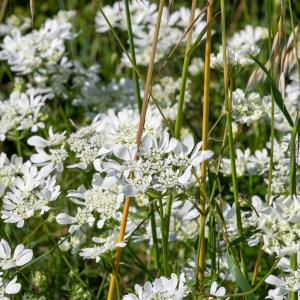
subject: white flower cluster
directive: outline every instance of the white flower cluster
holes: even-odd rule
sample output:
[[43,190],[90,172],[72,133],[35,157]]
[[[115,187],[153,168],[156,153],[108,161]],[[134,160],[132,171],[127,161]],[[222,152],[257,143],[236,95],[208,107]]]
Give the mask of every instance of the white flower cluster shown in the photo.
[[272,275],[268,276],[265,281],[267,283],[271,285],[275,285],[277,287],[274,289],[272,289],[268,291],[268,295],[266,299],[278,300],[282,300],[287,299],[288,294],[295,291],[298,299],[300,295],[300,275],[299,270],[297,271],[290,271],[289,274],[285,274],[280,278],[276,276]]
[[11,34],[12,31],[17,29],[18,30],[22,33],[27,31],[27,30],[31,28],[32,24],[32,20],[28,17],[23,17],[15,15],[12,15],[5,19],[5,22],[1,23],[0,26],[0,36],[4,36],[10,34]]
[[21,288],[21,284],[17,282],[17,276],[11,280],[7,280],[3,277],[8,275],[6,270],[22,266],[26,264],[32,260],[33,254],[32,250],[25,248],[23,244],[19,244],[15,249],[13,255],[12,254],[11,248],[7,241],[1,238],[0,245],[0,269],[6,273],[0,272],[0,300],[7,300],[11,299],[11,295],[18,294]]
[[[237,68],[250,65],[254,63],[250,56],[255,56],[259,54],[260,50],[256,43],[267,37],[266,29],[259,27],[254,28],[250,25],[247,25],[244,30],[241,31],[234,34],[230,40],[229,38],[227,51],[228,53],[228,63],[233,67]],[[221,46],[217,55],[211,53],[211,67],[217,69],[223,69],[223,55],[222,48]]]
[[21,93],[16,91],[11,94],[8,100],[0,102],[0,141],[4,141],[7,137],[8,134],[12,134],[14,130],[20,131],[29,130],[35,133],[39,128],[43,128],[44,124],[41,120],[42,114],[41,110],[45,103],[45,102],[50,96],[49,94],[45,94],[45,91],[38,89],[28,89],[25,93]]
[[[267,254],[283,257],[290,257],[291,255],[299,253],[300,249],[300,216],[299,212],[300,204],[300,197],[295,195],[286,197],[281,196],[273,200],[270,206],[268,206],[257,196],[253,196],[251,200],[249,200],[248,206],[251,205],[251,211],[242,211],[243,226],[245,230],[258,230],[258,232],[253,235],[248,239],[248,243],[250,246],[254,246],[258,244],[261,236],[263,241],[263,249]],[[237,228],[235,210],[234,206],[226,204],[223,210],[224,217],[228,221],[226,225],[229,233],[236,237],[237,233]]]
[[254,122],[269,114],[270,110],[270,99],[269,101],[270,96],[261,97],[258,93],[251,93],[245,94],[242,89],[238,89],[232,92],[232,116],[234,120],[238,123],[246,124],[249,125]]
[[149,300],[154,299],[177,300],[181,300],[185,298],[189,293],[189,292],[185,284],[184,274],[181,274],[179,279],[176,274],[172,273],[170,279],[162,276],[162,277],[155,279],[153,283],[147,281],[142,288],[140,285],[135,284],[135,294],[131,293],[123,297],[123,300]]
[[[6,179],[10,183],[2,196],[3,198],[3,204],[1,216],[5,223],[16,223],[19,228],[24,226],[24,221],[34,215],[37,211],[42,215],[50,209],[49,204],[57,199],[60,193],[60,187],[56,183],[55,177],[42,177],[40,171],[28,161],[23,164],[21,159],[14,156],[11,163],[5,158],[6,164],[3,171],[6,171]],[[4,190],[6,186],[3,185]]]
[[40,30],[35,30],[28,34],[23,35],[19,29],[14,29],[4,38],[3,42],[0,46],[2,50],[0,52],[0,59],[7,61],[11,68],[11,70],[20,74],[26,74],[31,73],[45,65],[49,65],[58,63],[65,51],[64,41],[73,38],[71,31],[72,26],[69,20],[75,15],[73,11],[68,12],[60,11],[56,17],[56,18],[47,20]]
[[[91,124],[84,127],[79,128],[76,132],[71,134],[68,140],[69,148],[73,151],[80,162],[68,167],[75,167],[85,169],[93,163],[97,165],[98,161],[102,161],[105,156],[106,155],[112,152],[115,145],[124,145],[127,147],[134,146],[136,139],[136,134],[139,122],[139,113],[135,110],[125,108],[117,113],[113,110],[109,110],[105,113],[96,116]],[[159,133],[161,125],[161,116],[154,112],[150,108],[147,114],[144,135],[157,136]]]
[[[65,141],[66,137],[65,136],[65,132],[59,133],[54,133],[52,126],[49,129],[49,135],[47,140],[39,136],[33,136],[29,138],[27,142],[30,146],[34,146],[37,152],[37,153],[32,155],[30,159],[32,163],[39,167],[41,167],[40,172],[40,176],[46,177],[55,170],[59,172],[63,172],[63,164],[64,160],[68,157],[68,154],[64,148]],[[48,153],[44,150],[49,147]]]
[[111,176],[112,177],[107,176],[103,179],[99,174],[95,174],[92,183],[92,188],[87,190],[82,186],[76,191],[69,191],[68,196],[73,202],[81,206],[77,208],[76,216],[72,217],[64,213],[62,213],[57,215],[57,222],[61,224],[72,224],[69,231],[72,232],[79,230],[83,225],[88,224],[91,228],[96,220],[94,216],[95,212],[98,216],[97,228],[102,228],[106,220],[114,219],[118,219],[117,213],[123,200],[124,196],[122,191],[122,187],[119,182],[118,178]]
[[[146,66],[149,62],[151,50],[152,37],[154,33],[157,15],[157,5],[148,1],[139,2],[133,1],[130,4],[130,9],[132,28],[134,35],[134,41],[136,53],[136,61],[138,65]],[[182,7],[178,10],[176,10],[169,15],[168,9],[166,6],[164,9],[158,44],[156,56],[156,61],[162,59],[183,37],[189,25],[189,19],[190,9]],[[103,7],[104,14],[107,16],[113,28],[118,29],[123,31],[127,31],[127,27],[124,3],[119,3],[115,2],[112,6],[107,5]],[[95,18],[96,30],[101,33],[107,32],[110,29],[108,25],[100,12],[98,12]],[[205,22],[201,21],[204,16],[203,13],[201,18],[195,22],[194,29],[194,37],[201,33],[205,26]],[[123,53],[122,61],[126,67],[131,67],[131,64],[126,55]],[[195,16],[199,16],[201,11],[197,8],[196,11]]]
[[120,176],[126,180],[129,185],[127,188],[127,193],[135,195],[146,192],[150,188],[161,192],[174,187],[182,187],[191,183],[192,168],[200,165],[201,162],[210,158],[213,154],[210,150],[200,151],[201,143],[198,143],[195,147],[193,136],[188,136],[181,142],[173,138],[170,139],[169,135],[166,131],[162,131],[159,139],[149,136],[144,137],[141,147],[138,161],[133,161],[137,154],[134,146],[129,148],[123,145],[116,145],[113,150],[115,157],[124,162],[120,163],[116,161],[102,162],[95,160],[95,167],[97,171],[104,171],[109,174]]
[[[282,137],[280,143],[275,140],[274,147],[273,169],[272,184],[272,195],[280,195],[287,194],[290,180],[289,178],[290,172],[290,159],[289,144],[290,136],[289,134]],[[244,151],[240,149],[236,149],[236,168],[237,176],[241,177],[245,175],[252,175],[261,176],[268,185],[269,160],[270,162],[269,151],[270,146],[267,142],[267,147],[260,150],[256,150],[252,156],[249,148]],[[230,159],[226,158],[222,158],[220,172],[227,176],[231,174]],[[296,183],[297,193],[299,193],[299,176],[296,176]],[[299,151],[296,150],[297,156],[296,163],[298,167],[300,160],[299,157]]]

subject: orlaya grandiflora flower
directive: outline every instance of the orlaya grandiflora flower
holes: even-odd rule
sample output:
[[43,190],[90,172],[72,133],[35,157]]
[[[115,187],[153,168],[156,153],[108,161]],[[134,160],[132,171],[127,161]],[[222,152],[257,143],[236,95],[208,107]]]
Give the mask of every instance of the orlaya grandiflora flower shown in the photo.
[[[209,293],[211,295],[215,297],[211,297],[207,298],[210,300],[217,299],[224,299],[223,297],[226,293],[226,289],[222,286],[217,287],[219,286],[215,280],[214,282],[212,282]],[[228,299],[230,298],[225,298]]]
[[123,247],[127,246],[125,241],[119,242],[117,240],[117,232],[112,230],[111,234],[104,238],[102,237],[93,237],[92,240],[94,242],[94,246],[93,247],[85,248],[82,249],[79,255],[85,259],[95,259],[97,263],[100,261],[101,257],[113,251],[117,248],[119,247]]
[[300,239],[300,214],[299,216],[300,199],[298,196],[294,195],[286,198],[280,197],[273,201],[270,207],[261,210],[257,224],[258,228],[261,230],[264,244],[263,247],[264,251],[270,254],[276,254],[280,256],[289,256],[298,252],[300,248],[299,237]]
[[55,177],[51,177],[43,178],[37,168],[28,161],[23,165],[21,175],[16,177],[13,184],[8,192],[4,194],[3,201],[3,206],[1,218],[3,219],[5,223],[16,223],[18,227],[23,227],[25,220],[33,216],[36,211],[43,214],[50,209],[49,203],[56,200],[60,193],[60,186],[56,185],[56,181]]
[[52,98],[50,93],[48,89],[35,89],[31,88],[22,93],[16,91],[11,93],[9,99],[5,101],[0,101],[0,141],[4,141],[9,133],[10,133],[14,130],[20,131],[29,130],[35,133],[39,128],[43,128],[44,124],[41,120],[41,110],[45,103],[46,99]]
[[[97,132],[103,133],[104,139],[104,148],[99,152],[104,153],[112,151],[115,145],[120,145],[131,146],[136,143],[136,135],[138,128],[140,120],[139,111],[125,108],[117,113],[114,110],[110,109],[104,114],[102,116],[103,126],[97,128]],[[147,112],[145,127],[143,133],[144,136],[148,135],[154,137],[158,136],[161,129],[162,123],[162,117],[156,112],[150,106]]]
[[[120,163],[115,160],[104,161],[96,160],[94,163],[96,170],[123,177],[132,188],[133,194],[142,193],[146,192],[147,188],[152,188],[158,191],[162,191],[175,186],[183,187],[191,182],[191,174],[192,168],[198,166],[203,161],[211,157],[213,153],[208,150],[204,151],[200,151],[201,143],[198,143],[195,147],[193,138],[190,136],[186,137],[182,142],[170,137],[166,131],[162,131],[159,139],[149,136],[143,138],[137,162],[134,157],[137,155],[137,147],[133,146],[129,148],[123,145],[117,145],[113,148],[113,152],[116,158],[122,161]],[[128,176],[131,172],[132,176]]]
[[280,278],[276,276],[272,275],[268,276],[265,281],[265,282],[269,284],[277,287],[269,292],[268,297],[270,299],[279,299],[275,297],[282,297],[287,295],[288,293],[293,292],[297,292],[299,298],[300,284],[300,275],[299,271],[292,271],[291,269],[290,273],[283,278]]
[[27,140],[27,143],[31,146],[35,147],[37,149],[42,149],[46,148],[59,147],[64,144],[66,139],[65,132],[54,133],[53,131],[53,127],[51,126],[50,126],[48,131],[48,135],[47,139],[44,138],[36,135],[31,137]]
[[176,300],[180,300],[185,298],[189,293],[189,292],[185,284],[184,274],[181,274],[179,279],[176,274],[172,273],[170,279],[163,276],[154,280],[153,283],[147,281],[142,288],[140,285],[135,284],[135,294],[132,293],[124,296],[122,300],[148,300],[155,299]]
[[[248,148],[244,151],[243,151],[240,149],[236,149],[236,156],[235,160],[236,164],[236,169],[237,175],[238,177],[242,177],[245,173],[247,170],[247,165],[250,155],[250,149]],[[229,176],[231,173],[231,168],[230,159],[228,158],[222,158],[221,162],[220,171],[222,173],[227,176]]]
[[67,142],[69,146],[71,151],[74,152],[75,156],[79,161],[78,163],[68,166],[68,168],[74,168],[87,169],[89,165],[91,165],[100,155],[100,151],[104,144],[104,138],[103,131],[104,123],[98,114],[93,120],[91,124],[80,128],[75,132],[71,134]]
[[10,161],[7,156],[3,151],[0,155],[0,196],[3,194],[7,187],[13,185],[16,176],[20,174],[22,172],[23,160],[21,157],[17,157],[17,155],[13,154]]
[[69,20],[74,16],[74,12],[70,11],[68,12],[60,11],[58,15],[54,18],[46,21],[39,30],[34,30],[30,33],[23,35],[19,29],[13,29],[9,35],[5,36],[2,45],[1,43],[0,59],[7,61],[13,71],[23,75],[29,74],[49,64],[53,64],[59,62],[65,51],[64,41],[72,39],[75,36],[71,33],[72,25]]
[[[255,45],[243,45],[237,49],[231,48],[228,49],[228,63],[233,67],[238,68],[254,64],[254,63],[253,59],[249,56],[255,56],[259,54],[260,50],[260,48]],[[213,54],[211,54],[211,67],[217,69],[223,69],[223,57],[222,48],[221,46],[217,55]]]
[[[155,28],[155,20],[157,13],[157,5],[149,1],[144,1],[141,3],[130,2],[131,21],[133,30],[135,34],[134,39],[136,54],[136,60],[137,64],[146,66],[149,62],[151,50],[151,42]],[[176,45],[176,42],[182,38],[182,32],[189,26],[187,17],[190,13],[190,9],[182,7],[180,9],[173,12],[167,17],[169,13],[167,7],[164,7],[163,13],[164,17],[162,19],[155,62],[167,55],[171,48]],[[114,28],[118,28],[120,30],[127,30],[127,25],[125,12],[125,8],[123,3],[116,5],[116,3],[111,6],[102,7],[111,21]],[[200,19],[204,18],[199,9],[196,9],[195,15],[199,16],[193,27],[195,33],[194,38],[195,38],[202,32],[205,27],[205,23]],[[102,15],[98,12],[95,18],[97,32],[104,33],[110,29]],[[123,52],[122,63],[128,67],[131,67],[131,63]]]
[[9,300],[11,299],[11,295],[15,295],[15,294],[19,293],[19,292],[21,288],[21,284],[17,283],[17,277],[15,277],[11,280],[10,281],[4,280],[2,271],[1,273],[0,271],[0,299],[3,300]]
[[7,241],[3,239],[1,239],[0,244],[0,267],[4,270],[25,265],[27,263],[32,260],[33,254],[32,250],[30,249],[26,249],[23,244],[19,244],[15,249],[13,255],[12,255],[10,246],[9,245]]
[[270,105],[269,96],[262,97],[257,93],[245,93],[242,89],[238,89],[232,92],[232,116],[234,120],[238,123],[246,124],[249,125],[254,122],[264,117],[269,113],[270,109]]
[[95,216],[97,215],[97,227],[102,228],[106,220],[113,219],[119,219],[119,213],[118,211],[124,198],[124,188],[120,179],[114,176],[107,176],[103,178],[97,174],[93,175],[92,188],[88,189],[81,185],[77,191],[69,191],[68,196],[72,201],[79,206],[74,217],[64,213],[61,213],[57,215],[56,219],[59,224],[71,224],[69,231],[72,232],[79,230],[82,226],[88,224],[91,228],[96,220]]
[[[63,171],[64,167],[63,163],[68,156],[68,154],[64,147],[66,137],[65,136],[65,132],[59,133],[54,133],[51,125],[49,129],[49,135],[47,139],[43,138],[39,136],[33,136],[28,139],[27,143],[32,146],[34,146],[37,152],[30,157],[32,163],[42,168],[40,170],[40,175],[44,177],[48,176],[48,175],[55,170],[59,172]],[[47,153],[44,148],[49,148]]]

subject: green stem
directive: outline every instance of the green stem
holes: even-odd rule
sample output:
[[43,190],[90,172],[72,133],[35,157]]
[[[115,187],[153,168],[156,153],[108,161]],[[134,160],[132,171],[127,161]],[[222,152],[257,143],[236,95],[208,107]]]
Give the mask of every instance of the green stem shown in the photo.
[[161,232],[162,243],[163,261],[163,274],[164,276],[168,276],[168,268],[167,249],[167,240],[165,228],[165,222],[163,214],[163,207],[162,198],[159,198],[159,210],[160,214]]
[[180,133],[182,121],[183,108],[186,85],[186,84],[188,72],[188,68],[190,60],[190,55],[189,53],[192,43],[193,26],[191,26],[194,22],[197,0],[193,0],[192,2],[192,6],[190,15],[189,28],[185,53],[181,80],[180,85],[180,90],[178,102],[178,107],[176,116],[175,129],[175,138],[179,139],[180,137]]
[[173,201],[172,194],[171,192],[167,199],[166,215],[165,220],[165,228],[167,240],[167,253],[168,255],[168,251],[169,247],[168,248],[169,240],[170,223],[171,212],[172,204]]
[[[290,260],[290,268],[295,271],[297,271],[298,267],[297,258],[297,253],[295,253],[291,255]],[[298,300],[298,292],[291,292],[290,295],[290,299],[293,300]]]
[[[226,43],[226,36],[225,13],[225,5],[224,0],[220,0],[221,4],[221,16],[222,38],[223,57],[224,77],[225,103],[225,106],[228,130],[228,139],[230,156],[231,166],[232,180],[234,201],[235,205],[238,235],[241,239],[243,235],[242,221],[240,207],[238,199],[238,184],[236,170],[235,155],[233,134],[232,129],[231,106],[231,91],[229,99],[229,87],[230,77],[228,70],[227,54]],[[247,270],[244,253],[245,253],[243,240],[240,244],[240,253],[242,268],[245,277],[248,278]]]
[[[129,0],[125,0],[124,2],[125,4],[125,8],[127,24],[129,41],[130,47],[131,58],[134,65],[136,65],[135,49],[134,45],[132,29],[130,13],[129,4]],[[140,88],[139,83],[138,76],[135,69],[133,69],[132,72],[133,80],[134,84],[135,96],[137,105],[139,112],[141,112],[142,104],[142,102],[140,94]]]
[[294,21],[293,16],[293,12],[291,2],[291,0],[288,0],[289,8],[290,17],[291,21],[293,35],[294,43],[295,52],[296,56],[296,60],[298,73],[298,78],[299,84],[300,86],[300,65],[298,49],[297,44],[297,37],[295,29]]
[[[273,89],[271,85],[271,95],[272,99],[271,106],[271,127],[270,148],[270,157],[269,168],[268,181],[268,185],[266,201],[267,206],[269,206],[270,202],[272,187],[273,163],[274,165],[274,151],[275,129],[275,102],[274,98]],[[266,6],[267,15],[268,21],[268,37],[269,49],[269,53],[271,53],[272,45],[271,38],[272,40],[271,18],[268,6]],[[272,75],[273,73],[273,57],[270,57],[270,71]]]
[[151,210],[150,213],[151,226],[152,236],[154,248],[154,255],[155,263],[157,270],[160,266],[160,259],[158,243],[157,233],[156,229],[157,229],[155,217],[155,209],[153,201],[151,201],[150,210]]
[[[300,121],[300,117],[298,115],[295,125],[292,129],[290,141],[290,182],[289,193],[292,198],[296,193],[296,138],[298,133]],[[290,258],[290,266],[292,270],[297,271],[298,267],[297,258],[297,253],[294,253]],[[290,295],[291,300],[297,300],[298,298],[298,292],[292,292]]]
[[17,153],[19,157],[22,157],[22,152],[21,141],[20,136],[18,131],[17,130],[16,136],[16,140],[15,140],[17,151]]

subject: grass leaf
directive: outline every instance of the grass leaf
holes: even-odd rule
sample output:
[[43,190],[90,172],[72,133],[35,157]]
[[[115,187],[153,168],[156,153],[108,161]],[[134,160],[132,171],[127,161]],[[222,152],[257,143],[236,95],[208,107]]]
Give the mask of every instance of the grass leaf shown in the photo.
[[[227,250],[226,254],[226,258],[228,265],[230,271],[233,275],[235,279],[237,284],[243,292],[246,292],[252,289],[250,285],[246,280],[240,269],[236,264],[231,256]],[[245,297],[248,300],[256,300],[256,298],[254,295],[250,295]]]
[[267,80],[270,84],[272,88],[275,102],[279,108],[282,112],[290,126],[293,127],[294,125],[293,121],[284,103],[284,101],[279,90],[278,90],[275,82],[270,73],[266,68],[258,59],[253,56],[250,56],[255,62],[263,71],[266,75],[267,76]]

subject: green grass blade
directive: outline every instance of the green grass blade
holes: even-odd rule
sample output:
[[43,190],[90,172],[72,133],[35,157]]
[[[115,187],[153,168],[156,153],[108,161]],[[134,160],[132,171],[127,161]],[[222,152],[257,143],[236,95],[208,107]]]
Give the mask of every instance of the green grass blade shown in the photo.
[[293,127],[294,125],[293,121],[288,111],[287,110],[280,92],[277,88],[276,84],[270,73],[266,68],[258,59],[253,56],[250,57],[255,61],[255,62],[263,71],[266,75],[267,76],[267,80],[270,84],[273,90],[274,99],[277,105],[282,112],[290,126]]
[[[237,284],[243,292],[246,292],[251,290],[251,286],[250,285],[246,280],[240,269],[235,263],[233,259],[227,251],[226,254],[226,258],[230,272],[231,272],[235,279]],[[248,300],[256,300],[256,298],[254,295],[250,295],[245,297]]]

